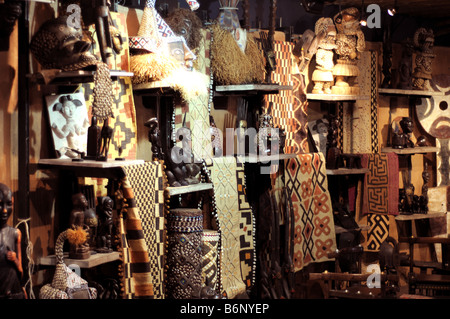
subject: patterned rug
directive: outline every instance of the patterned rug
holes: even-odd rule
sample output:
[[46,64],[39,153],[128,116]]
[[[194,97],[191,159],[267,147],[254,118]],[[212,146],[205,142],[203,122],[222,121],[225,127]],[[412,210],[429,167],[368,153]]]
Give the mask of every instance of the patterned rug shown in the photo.
[[284,174],[285,180],[285,184],[291,196],[294,209],[295,228],[294,247],[294,263],[295,271],[299,271],[310,263],[328,261],[333,259],[328,258],[328,254],[336,250],[336,240],[332,208],[331,203],[325,166],[325,160],[322,153],[311,153],[309,154],[300,154],[295,158],[286,161]]
[[389,215],[385,214],[368,214],[367,218],[368,222],[369,229],[367,235],[368,233],[367,245],[366,249],[370,251],[378,251],[381,245],[386,239],[389,235],[389,228],[390,222]]
[[244,292],[254,284],[254,273],[255,269],[254,259],[255,255],[254,234],[254,222],[252,210],[246,198],[243,166],[237,163],[234,157],[213,158],[212,165],[207,165],[214,187],[218,220],[220,225],[221,237],[220,245],[221,249],[220,279],[223,291],[221,292],[231,299]]
[[274,46],[276,64],[276,69],[272,74],[271,82],[281,85],[289,85],[293,86],[293,90],[283,90],[276,94],[267,95],[265,99],[266,103],[266,111],[271,102],[272,104],[271,116],[272,114],[275,127],[279,126],[286,130],[286,140],[285,153],[303,153],[308,152],[307,135],[307,104],[304,81],[302,74],[292,74],[293,66],[293,56],[292,54],[293,44],[289,42],[279,41],[275,41]]
[[363,204],[362,213],[365,214],[387,214],[398,215],[399,185],[399,179],[398,158],[395,153],[391,153],[383,154],[378,153],[374,154],[363,154],[361,162],[363,167],[369,169],[369,171],[366,175],[364,180],[363,195]]
[[164,264],[165,242],[166,233],[165,226],[165,215],[166,209],[164,199],[164,191],[166,183],[163,171],[163,163],[159,162],[148,162],[138,165],[134,165],[123,167],[126,175],[123,181],[124,186],[131,190],[134,196],[128,203],[135,203],[136,209],[139,215],[136,219],[141,225],[142,231],[148,251],[149,261],[149,274],[152,280],[154,295],[154,299],[164,299],[165,295],[163,284],[164,278]]

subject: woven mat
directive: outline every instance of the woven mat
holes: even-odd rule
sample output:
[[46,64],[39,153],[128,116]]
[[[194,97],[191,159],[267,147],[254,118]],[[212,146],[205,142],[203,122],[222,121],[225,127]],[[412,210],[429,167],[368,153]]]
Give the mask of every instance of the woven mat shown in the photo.
[[374,154],[363,154],[361,162],[363,167],[369,169],[369,172],[365,175],[363,191],[363,204],[362,213],[365,214],[387,214],[398,215],[399,185],[399,179],[398,158],[395,153],[382,154],[376,153]]
[[289,85],[293,86],[293,90],[283,90],[276,94],[267,95],[265,98],[266,106],[266,110],[271,102],[272,104],[271,116],[272,114],[275,127],[279,126],[286,130],[286,140],[285,153],[304,153],[308,152],[307,134],[307,107],[308,103],[306,99],[304,80],[302,74],[292,74],[293,66],[294,63],[292,54],[293,44],[289,42],[279,41],[275,41],[274,46],[275,57],[277,65],[275,70],[272,74],[271,82],[281,85]]
[[[124,186],[134,195],[131,199],[126,201],[130,203],[135,203],[136,209],[136,223],[141,224],[141,232],[147,248],[147,253],[149,257],[149,263],[148,276],[151,277],[155,299],[163,299],[165,295],[163,287],[164,272],[165,232],[165,206],[164,201],[165,177],[163,171],[163,164],[160,162],[148,162],[138,165],[134,165],[123,167],[126,175],[122,182]],[[130,212],[127,212],[128,217]]]
[[295,230],[294,249],[294,263],[295,271],[299,271],[310,263],[327,261],[332,259],[326,257],[328,253],[335,251],[336,247],[336,240],[332,208],[327,179],[325,165],[325,160],[322,153],[312,153],[308,154],[300,154],[295,158],[286,161],[284,174],[285,180],[285,184],[291,195],[292,201],[294,208]]
[[235,157],[225,157],[221,158],[214,158],[212,165],[207,166],[210,171],[211,177],[214,187],[218,219],[221,233],[221,251],[220,278],[223,291],[230,299],[246,291],[254,282],[254,259],[255,253],[253,227],[253,216],[251,208],[245,196],[245,186],[244,181],[243,166],[237,164]]

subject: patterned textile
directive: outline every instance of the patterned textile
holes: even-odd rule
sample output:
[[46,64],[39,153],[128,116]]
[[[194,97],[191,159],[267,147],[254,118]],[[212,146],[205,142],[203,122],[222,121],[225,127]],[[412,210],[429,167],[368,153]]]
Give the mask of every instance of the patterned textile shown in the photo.
[[223,289],[221,292],[227,295],[231,299],[244,292],[253,285],[255,248],[254,241],[254,222],[252,210],[245,196],[245,186],[243,178],[243,166],[237,164],[235,157],[224,157],[220,158],[213,158],[212,165],[206,166],[210,170],[210,174],[214,187],[218,220],[220,225],[221,236],[221,240],[220,244],[221,250],[220,278]]
[[152,280],[155,299],[163,299],[165,295],[163,287],[164,274],[165,230],[165,214],[164,191],[166,183],[162,162],[148,162],[138,165],[134,165],[123,167],[126,174],[123,182],[131,189],[134,195],[131,202],[135,203],[136,209],[139,214],[139,220],[150,260],[149,261],[149,270]]
[[151,272],[151,268],[147,245],[145,241],[142,226],[142,222],[134,195],[133,189],[126,176],[122,181],[122,188],[124,204],[123,209],[120,214],[119,223],[119,228],[121,240],[121,245],[122,255],[121,253],[122,267],[121,271],[123,288],[123,299],[154,298],[153,279]]
[[[113,82],[113,112],[114,118],[109,118],[109,126],[113,128],[113,135],[109,151],[108,158],[113,159],[119,156],[119,148],[122,149],[121,157],[132,160],[136,159],[137,145],[137,137],[136,116],[132,86],[130,77],[122,77]],[[113,65],[109,65],[110,69],[117,70],[129,71],[129,49],[127,40],[128,34],[126,20],[126,15],[118,13],[111,12],[111,16],[114,23],[117,27],[123,40],[123,48],[119,55],[115,55]],[[83,83],[81,88],[84,93],[89,116],[92,114],[92,110],[94,83]],[[93,49],[95,54],[99,56],[99,48],[95,44]],[[95,33],[95,26],[91,26],[90,31]],[[99,123],[100,127],[104,123]]]
[[286,130],[286,140],[285,153],[303,153],[308,152],[307,137],[307,104],[305,86],[303,75],[299,74],[292,74],[293,64],[294,63],[292,54],[293,44],[289,42],[279,41],[275,41],[274,45],[275,57],[277,64],[276,69],[272,74],[271,82],[281,85],[292,85],[294,90],[283,90],[276,94],[266,95],[266,110],[269,105],[272,105],[271,115],[272,115],[275,127],[279,126]]
[[380,151],[379,146],[378,123],[378,114],[377,91],[377,55],[375,51],[371,51],[371,58],[370,56],[371,66],[370,96],[371,114],[371,137],[372,153],[377,153]]
[[294,137],[295,143],[297,145],[297,149],[292,151],[298,154],[301,153],[308,153],[309,149],[307,137],[308,135],[307,116],[307,112],[308,104],[306,96],[306,88],[304,75],[299,73],[300,74],[292,74],[293,88],[293,106],[295,125],[296,129]]
[[202,238],[202,275],[203,279],[202,287],[208,285],[215,290],[217,288],[218,272],[218,246],[220,239],[220,234],[218,231],[210,230],[204,230]]
[[202,284],[202,255],[203,215],[201,209],[189,209],[181,208],[170,210],[168,217],[167,227],[168,239],[167,268],[167,286],[166,284],[168,298],[177,299],[186,299],[199,298]]
[[336,250],[336,240],[332,208],[331,203],[325,166],[325,160],[322,153],[311,153],[309,154],[299,154],[296,158],[287,160],[286,162],[284,175],[285,179],[285,184],[291,196],[294,209],[295,230],[294,243],[294,265],[295,271],[299,271],[309,264],[315,262],[321,262],[330,260],[327,255]]
[[361,162],[363,167],[369,169],[369,171],[365,176],[363,194],[363,204],[362,213],[364,214],[373,213],[398,215],[399,187],[399,181],[398,158],[395,153],[388,153],[386,154],[363,154]]
[[[207,95],[201,95],[188,102],[184,101],[176,101],[174,108],[175,118],[175,130],[176,130],[182,127],[184,117],[186,113],[186,119],[185,126],[191,129],[192,143],[192,151],[196,158],[203,159],[211,157],[213,153],[211,143],[210,123],[209,96],[210,90],[213,88],[209,87]],[[199,52],[197,56],[196,66],[196,70],[204,74],[210,75],[210,55],[209,57],[211,38],[211,32],[206,29],[201,30],[203,36],[199,46]]]
[[368,234],[367,246],[367,250],[372,251],[378,251],[381,245],[389,235],[389,216],[380,214],[368,214],[368,223],[369,227]]

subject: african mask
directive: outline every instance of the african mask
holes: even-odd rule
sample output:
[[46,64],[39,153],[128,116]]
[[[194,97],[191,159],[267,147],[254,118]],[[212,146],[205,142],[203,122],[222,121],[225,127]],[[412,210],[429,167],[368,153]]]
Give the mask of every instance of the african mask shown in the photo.
[[97,58],[89,51],[92,43],[83,40],[83,36],[82,29],[76,29],[67,25],[67,16],[60,16],[60,17],[52,19],[44,23],[32,38],[30,47],[31,51],[43,68],[48,69],[61,69],[65,71],[78,70],[88,66],[96,64]]

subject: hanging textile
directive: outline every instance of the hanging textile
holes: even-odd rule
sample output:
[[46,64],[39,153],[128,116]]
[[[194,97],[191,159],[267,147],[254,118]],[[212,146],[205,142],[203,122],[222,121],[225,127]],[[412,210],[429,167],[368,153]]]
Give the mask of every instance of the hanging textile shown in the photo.
[[285,180],[285,185],[291,194],[292,204],[294,208],[295,231],[294,242],[294,257],[293,259],[295,271],[299,271],[309,264],[315,262],[320,262],[332,260],[327,255],[336,250],[336,240],[332,206],[329,192],[326,172],[324,155],[321,153],[311,153],[309,154],[300,154],[295,158],[286,161],[284,174]]

